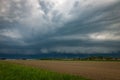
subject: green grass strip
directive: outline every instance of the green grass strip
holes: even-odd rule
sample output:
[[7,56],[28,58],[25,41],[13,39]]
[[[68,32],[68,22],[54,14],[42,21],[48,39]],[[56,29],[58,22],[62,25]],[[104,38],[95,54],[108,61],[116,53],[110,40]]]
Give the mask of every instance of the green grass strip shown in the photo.
[[45,70],[35,68],[21,65],[9,63],[10,62],[0,61],[0,80],[89,80],[87,79],[82,77],[71,75],[66,74],[62,74],[55,72],[53,72]]

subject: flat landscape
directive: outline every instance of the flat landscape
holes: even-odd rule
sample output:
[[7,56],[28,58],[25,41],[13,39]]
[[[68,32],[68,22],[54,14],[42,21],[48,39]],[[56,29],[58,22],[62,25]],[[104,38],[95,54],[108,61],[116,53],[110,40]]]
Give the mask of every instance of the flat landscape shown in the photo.
[[89,80],[89,79],[79,76],[72,75],[68,74],[63,74],[56,72],[51,71],[39,68],[35,68],[35,67],[28,66],[17,64],[12,63],[4,61],[0,61],[0,80]]
[[94,80],[120,80],[120,62],[104,61],[54,61],[50,60],[52,61],[46,60],[8,60],[8,62],[17,64],[21,64],[24,65],[38,68],[43,69],[49,70],[55,72],[64,73],[80,76],[84,76],[82,77],[88,78]]

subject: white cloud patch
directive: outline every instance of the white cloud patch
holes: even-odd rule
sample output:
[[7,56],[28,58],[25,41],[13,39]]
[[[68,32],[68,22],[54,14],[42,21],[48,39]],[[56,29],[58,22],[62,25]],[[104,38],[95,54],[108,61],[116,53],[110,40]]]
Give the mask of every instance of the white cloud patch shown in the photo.
[[[99,32],[91,34],[89,36],[90,39],[98,41],[120,41],[120,34],[119,36],[120,32],[113,32],[107,31],[109,32],[106,31],[104,32]],[[117,34],[118,34],[118,35],[117,36]]]

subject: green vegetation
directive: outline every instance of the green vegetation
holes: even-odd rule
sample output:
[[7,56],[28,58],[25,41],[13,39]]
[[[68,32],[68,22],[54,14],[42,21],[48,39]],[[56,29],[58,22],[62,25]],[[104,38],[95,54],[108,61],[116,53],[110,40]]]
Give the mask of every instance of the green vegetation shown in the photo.
[[87,79],[82,77],[65,74],[62,74],[54,72],[49,71],[36,68],[26,66],[15,64],[10,63],[5,61],[0,61],[0,80],[89,80]]
[[80,58],[44,58],[39,60],[52,60],[65,61],[118,61],[119,63],[120,59],[120,58],[107,57],[97,56],[98,57],[94,56],[90,56],[92,57]]
[[120,58],[107,57],[97,56],[98,57],[94,56],[90,56],[92,57],[82,58],[83,59],[78,58],[78,60],[85,61],[120,61]]

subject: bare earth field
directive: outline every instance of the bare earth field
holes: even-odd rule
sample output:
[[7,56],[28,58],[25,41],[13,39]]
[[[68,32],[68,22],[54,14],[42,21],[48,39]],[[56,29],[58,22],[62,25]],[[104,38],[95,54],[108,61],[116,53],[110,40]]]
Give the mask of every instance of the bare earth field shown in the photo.
[[70,74],[83,76],[84,77],[89,78],[93,80],[120,80],[120,62],[104,62],[100,61],[102,62],[96,61],[49,61],[33,60],[9,60],[9,62],[11,62],[25,65],[29,66],[38,67],[36,68],[41,68],[54,71],[57,72]]

